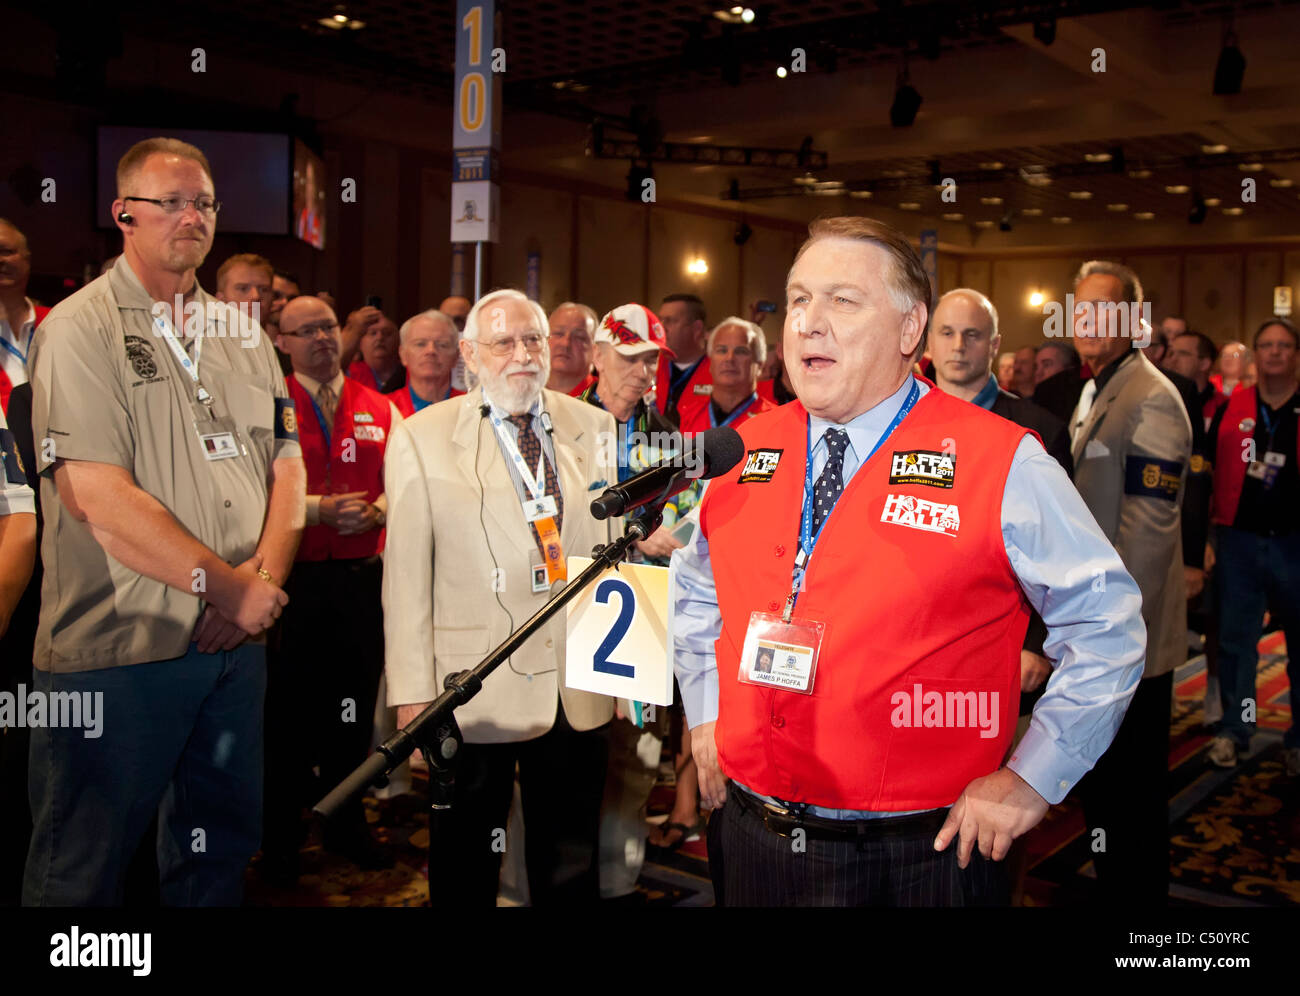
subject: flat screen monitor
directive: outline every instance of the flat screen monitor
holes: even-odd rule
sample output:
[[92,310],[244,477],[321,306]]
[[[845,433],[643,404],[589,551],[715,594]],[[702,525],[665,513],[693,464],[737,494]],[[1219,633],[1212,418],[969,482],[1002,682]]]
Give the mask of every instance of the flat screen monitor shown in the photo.
[[325,186],[322,160],[300,140],[294,139],[293,191],[293,235],[318,249],[325,249]]

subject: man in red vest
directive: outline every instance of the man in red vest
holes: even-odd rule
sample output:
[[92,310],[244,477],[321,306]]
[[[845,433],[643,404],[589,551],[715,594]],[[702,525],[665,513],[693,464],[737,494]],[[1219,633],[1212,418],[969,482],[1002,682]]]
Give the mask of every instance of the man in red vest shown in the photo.
[[578,397],[597,380],[592,368],[593,358],[593,338],[599,319],[594,310],[587,305],[574,302],[564,302],[555,308],[549,317],[549,341],[551,357],[550,375],[547,384],[548,389]]
[[[1293,703],[1300,683],[1300,535],[1296,511],[1300,506],[1300,442],[1297,430],[1300,396],[1297,392],[1297,349],[1300,337],[1295,325],[1283,318],[1272,318],[1258,329],[1253,344],[1260,370],[1256,387],[1238,387],[1215,417],[1210,433],[1214,453],[1212,519],[1217,528],[1216,588],[1219,596],[1219,674],[1223,715],[1208,755],[1220,767],[1235,767],[1238,751],[1248,749],[1255,729],[1257,650],[1265,610],[1272,612],[1274,625],[1284,629],[1288,651],[1288,675]],[[1285,734],[1283,755],[1288,776],[1300,776],[1300,730],[1293,705],[1291,726]]]
[[35,330],[50,308],[38,305],[25,296],[30,273],[30,251],[25,235],[7,220],[0,218],[0,412],[7,412],[12,389],[28,381],[27,358]]
[[656,379],[656,407],[675,424],[680,424],[683,417],[696,413],[707,406],[712,387],[710,364],[705,348],[707,327],[705,306],[695,294],[677,293],[665,297],[658,312],[672,356],[661,356]]
[[706,357],[710,365],[713,388],[705,404],[683,409],[680,427],[683,434],[691,434],[724,425],[737,426],[750,418],[776,407],[775,403],[757,392],[757,379],[759,371],[766,359],[766,341],[760,328],[752,322],[733,316],[723,320],[710,333],[707,340]]
[[452,386],[452,373],[458,354],[459,331],[450,317],[436,310],[431,309],[406,320],[399,331],[398,355],[407,373],[407,383],[388,395],[403,417],[408,417],[430,405],[466,393]]
[[[261,871],[268,880],[291,885],[299,876],[298,851],[304,837],[299,811],[341,780],[368,754],[379,679],[383,669],[384,642],[381,595],[385,513],[383,463],[390,431],[402,418],[390,400],[365,384],[343,376],[339,364],[341,337],[336,314],[319,298],[304,295],[288,303],[281,313],[277,346],[291,357],[294,373],[286,379],[299,416],[298,431],[307,471],[307,523],[290,580],[285,585],[293,606],[282,615],[272,646],[266,706],[266,814]],[[372,841],[358,800],[326,827],[325,846],[366,868],[390,867],[393,860]],[[308,787],[312,767],[320,766],[319,785]]]
[[[1001,858],[1083,775],[1111,741],[1139,675],[1144,648],[1140,593],[1060,467],[1032,433],[915,379],[910,368],[923,350],[931,288],[917,253],[902,235],[880,222],[854,216],[815,221],[788,277],[785,353],[799,400],[744,423],[745,460],[707,486],[695,537],[672,558],[670,634],[705,802],[723,810],[710,820],[710,859],[726,905],[957,905],[1007,902]],[[1031,607],[1044,618],[1054,675],[1008,765],[1002,764],[1014,731],[1020,684],[1020,653]]]

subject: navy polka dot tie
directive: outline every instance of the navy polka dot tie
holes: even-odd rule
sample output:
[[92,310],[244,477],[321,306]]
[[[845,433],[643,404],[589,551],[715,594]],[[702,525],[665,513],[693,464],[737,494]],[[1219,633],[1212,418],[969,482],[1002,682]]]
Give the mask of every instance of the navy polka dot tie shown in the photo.
[[848,437],[846,431],[841,429],[828,429],[823,435],[828,451],[828,461],[814,485],[812,530],[815,537],[823,521],[830,512],[843,489],[842,467],[844,454],[848,445]]

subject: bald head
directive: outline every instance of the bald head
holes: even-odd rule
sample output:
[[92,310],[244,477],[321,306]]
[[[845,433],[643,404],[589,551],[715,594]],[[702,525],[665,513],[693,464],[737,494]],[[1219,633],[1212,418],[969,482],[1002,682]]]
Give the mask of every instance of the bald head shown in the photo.
[[931,322],[929,345],[935,369],[936,384],[945,392],[964,397],[977,393],[986,383],[1000,343],[1000,337],[997,331],[997,311],[987,297],[975,290],[962,288],[947,293],[938,301]]

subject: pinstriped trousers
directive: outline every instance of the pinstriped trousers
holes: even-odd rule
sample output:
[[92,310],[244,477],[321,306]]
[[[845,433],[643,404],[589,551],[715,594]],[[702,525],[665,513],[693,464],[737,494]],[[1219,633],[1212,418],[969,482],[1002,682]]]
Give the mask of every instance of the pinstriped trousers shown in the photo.
[[795,851],[794,840],[768,829],[760,816],[735,802],[736,786],[730,785],[723,809],[713,817],[720,820],[720,834],[710,836],[710,866],[714,865],[713,845],[721,845],[720,865],[726,906],[860,906],[915,907],[1003,906],[1010,902],[1009,882],[1003,863],[983,858],[976,847],[965,870],[958,868],[956,839],[942,852],[934,851],[932,832],[867,838],[860,852],[857,841],[803,840],[802,851]]

